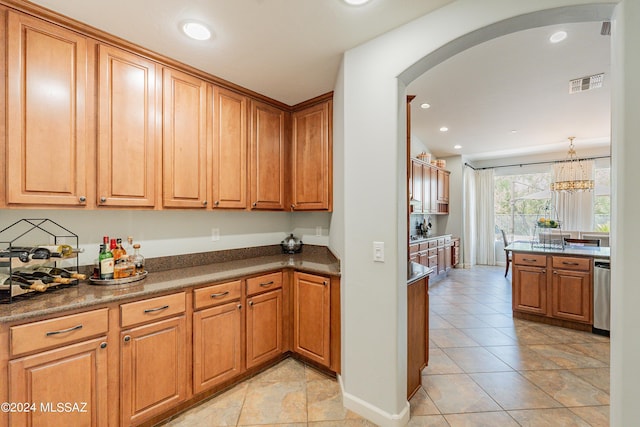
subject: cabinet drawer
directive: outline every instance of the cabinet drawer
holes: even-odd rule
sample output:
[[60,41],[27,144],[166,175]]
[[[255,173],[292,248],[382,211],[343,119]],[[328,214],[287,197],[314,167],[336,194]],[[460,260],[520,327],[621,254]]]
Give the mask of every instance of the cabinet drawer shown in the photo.
[[278,272],[269,274],[248,279],[247,280],[247,296],[249,296],[262,292],[269,290],[277,289],[282,287],[282,272]]
[[409,246],[409,253],[412,254],[417,253],[419,250],[420,245],[418,244],[413,244]]
[[432,240],[428,242],[428,248],[433,248],[437,247],[438,243],[437,244],[437,240]]
[[185,292],[138,301],[121,305],[121,326],[124,327],[168,317],[181,313],[185,311]]
[[591,262],[590,258],[569,257],[561,256],[552,256],[552,265],[554,269],[576,270],[589,272],[590,270]]
[[514,264],[519,265],[535,266],[546,267],[546,259],[547,259],[546,255],[542,255],[522,253],[515,253],[513,260]]
[[428,242],[424,242],[419,244],[419,250],[421,251],[425,251],[427,250],[429,246],[428,247]]
[[437,239],[437,246],[442,247],[440,246],[444,246],[445,242],[445,239],[443,238],[439,238],[441,239]]
[[437,248],[433,248],[435,249],[429,249],[428,254],[429,257],[436,256],[437,256]]
[[12,356],[58,346],[108,332],[108,308],[96,310],[33,323],[24,325],[10,327],[10,347]]
[[228,302],[241,297],[241,280],[231,282],[218,284],[197,289],[194,290],[194,309],[200,309]]
[[433,267],[431,268],[437,267],[438,263],[437,259],[437,255],[435,256],[430,256],[428,259],[428,267]]
[[452,239],[451,236],[447,236],[444,239],[444,243],[447,244],[445,243],[450,243]]

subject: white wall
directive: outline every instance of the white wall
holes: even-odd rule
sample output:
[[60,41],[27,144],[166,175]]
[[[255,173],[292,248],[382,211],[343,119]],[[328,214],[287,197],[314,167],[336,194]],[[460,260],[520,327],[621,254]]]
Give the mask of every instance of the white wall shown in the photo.
[[[98,253],[98,249],[104,235],[125,238],[130,235],[141,244],[141,252],[147,257],[153,257],[231,249],[256,246],[279,244],[291,231],[306,244],[328,245],[330,214],[321,212],[311,213],[224,211],[207,212],[203,211],[175,210],[156,211],[108,210],[79,211],[67,210],[0,210],[0,228],[3,228],[23,218],[46,218],[56,222],[79,236],[80,246],[85,252],[80,255],[80,265],[89,265],[94,263]],[[212,241],[212,228],[218,228],[220,236],[219,241]],[[316,236],[316,227],[321,227],[321,236]],[[29,243],[43,243],[36,241]]]
[[640,287],[638,283],[638,243],[640,239],[640,199],[638,195],[637,185],[640,181],[640,143],[640,121],[637,116],[640,109],[640,85],[637,80],[640,75],[640,50],[637,43],[640,38],[640,3],[636,0],[624,0],[616,9],[612,32],[613,40],[612,71],[613,75],[612,134],[612,189],[612,208],[613,212],[611,241],[612,255],[611,394],[611,427],[623,427],[637,425],[639,417],[637,399],[640,393],[640,335],[637,330],[640,323]]
[[[344,403],[349,408],[384,426],[404,425],[409,417],[406,399],[406,261],[404,222],[406,174],[403,157],[405,150],[404,121],[404,85],[433,65],[469,46],[497,36],[535,26],[586,18],[599,19],[597,10],[580,9],[577,19],[573,8],[509,19],[515,16],[564,5],[589,4],[589,0],[541,0],[534,2],[522,0],[459,0],[387,34],[345,53],[337,91],[341,91],[342,106],[336,106],[336,114],[342,115],[342,128],[336,132],[334,140],[343,151],[344,197],[343,329],[343,371]],[[372,241],[385,241],[386,263],[373,263],[371,253]],[[447,49],[434,56],[428,55],[445,45]]]

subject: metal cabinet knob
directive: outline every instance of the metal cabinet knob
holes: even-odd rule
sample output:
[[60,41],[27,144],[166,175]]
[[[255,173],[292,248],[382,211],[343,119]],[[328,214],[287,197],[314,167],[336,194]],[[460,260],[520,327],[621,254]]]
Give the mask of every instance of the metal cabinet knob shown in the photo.
[[205,200],[202,202],[203,206],[207,206],[208,202]]
[[80,196],[79,198],[79,202],[84,203],[86,202],[86,197],[84,196]]
[[128,342],[132,339],[131,338],[129,335],[125,335],[127,336],[124,336],[123,340],[125,341],[123,342]]
[[100,344],[100,348],[103,349],[107,347],[107,343],[106,342],[103,342]]
[[292,210],[295,210],[296,207],[295,204],[291,204],[290,206]]
[[254,202],[252,205],[252,207],[257,207],[257,202]]
[[105,197],[101,197],[100,200],[101,203],[105,203],[107,200],[107,198]]
[[217,199],[214,203],[214,204],[216,207],[220,205],[218,204],[220,203]]

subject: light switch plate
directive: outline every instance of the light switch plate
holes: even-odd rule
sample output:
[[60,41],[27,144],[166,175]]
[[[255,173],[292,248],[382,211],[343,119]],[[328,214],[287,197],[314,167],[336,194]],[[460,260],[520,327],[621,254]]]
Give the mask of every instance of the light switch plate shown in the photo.
[[219,228],[212,228],[211,231],[211,241],[219,241],[220,239],[220,232]]
[[384,242],[373,242],[373,261],[376,262],[384,262]]

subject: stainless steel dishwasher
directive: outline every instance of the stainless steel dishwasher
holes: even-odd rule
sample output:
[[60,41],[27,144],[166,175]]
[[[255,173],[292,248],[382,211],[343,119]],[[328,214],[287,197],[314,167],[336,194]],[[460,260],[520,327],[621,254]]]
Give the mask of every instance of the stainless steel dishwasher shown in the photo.
[[610,261],[605,259],[594,259],[594,308],[593,332],[599,334],[609,336],[610,332],[610,302],[611,298],[610,265]]

